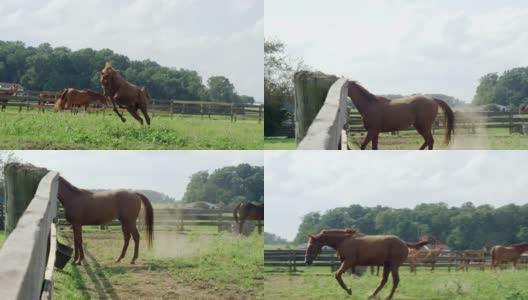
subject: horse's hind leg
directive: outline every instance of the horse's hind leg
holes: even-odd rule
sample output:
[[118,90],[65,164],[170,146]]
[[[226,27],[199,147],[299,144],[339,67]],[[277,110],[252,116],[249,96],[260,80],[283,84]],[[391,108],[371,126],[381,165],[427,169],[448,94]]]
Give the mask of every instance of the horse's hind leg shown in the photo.
[[143,106],[140,106],[139,108],[141,111],[146,121],[147,125],[150,125],[150,118],[147,111],[147,108]]
[[424,138],[424,142],[420,148],[418,149],[420,150],[424,150],[427,145],[428,147],[428,149],[431,150],[433,149],[434,141],[434,139],[432,135],[431,128],[425,128],[418,126],[416,124],[414,125],[419,134]]
[[133,106],[127,106],[127,109],[130,114],[143,125],[143,119],[139,116],[137,111],[137,107]]
[[134,255],[130,263],[133,265],[138,257],[139,245],[139,233],[135,224],[134,225],[132,229],[132,237],[134,241]]
[[392,299],[393,296],[395,291],[398,286],[400,280],[399,278],[399,274],[398,267],[394,267],[391,271],[392,276],[393,280],[393,285],[390,293],[387,299]]
[[129,243],[131,235],[130,231],[128,227],[124,225],[122,225],[122,230],[124,239],[124,243],[121,254],[116,261],[117,262],[119,262],[125,257],[126,253]]
[[379,285],[374,292],[369,298],[375,298],[376,296],[379,292],[385,285],[388,280],[388,278],[390,270],[390,264],[389,262],[385,262],[384,265],[382,277],[382,279]]

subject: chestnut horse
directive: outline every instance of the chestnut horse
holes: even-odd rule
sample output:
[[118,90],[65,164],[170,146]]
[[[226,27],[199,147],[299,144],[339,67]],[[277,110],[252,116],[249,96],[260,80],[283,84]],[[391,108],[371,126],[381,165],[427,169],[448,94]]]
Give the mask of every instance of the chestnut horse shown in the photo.
[[[0,96],[16,96],[18,89],[17,85],[13,85],[8,89],[10,90],[0,91]],[[2,100],[2,105],[1,110],[4,111],[5,111],[7,102],[7,100]]]
[[124,239],[124,243],[121,254],[115,262],[120,262],[125,256],[131,235],[135,243],[134,254],[130,264],[134,264],[138,256],[139,242],[139,233],[136,226],[136,220],[138,217],[142,202],[145,209],[145,219],[147,243],[149,248],[152,246],[153,236],[153,226],[154,218],[152,206],[150,202],[143,194],[124,190],[117,190],[105,192],[93,192],[75,187],[61,176],[59,178],[58,199],[64,208],[66,220],[72,225],[74,237],[74,257],[73,264],[80,264],[84,257],[82,234],[82,225],[99,225],[111,223],[115,219],[120,220]]
[[515,269],[518,261],[522,253],[528,251],[528,243],[523,243],[521,244],[515,244],[508,246],[503,246],[499,245],[492,247],[491,252],[491,263],[490,268],[493,270],[498,265],[503,262],[512,262],[513,269]]
[[409,243],[405,243],[396,236],[392,235],[365,235],[354,229],[333,229],[331,230],[324,230],[316,235],[308,235],[308,245],[306,250],[305,259],[306,264],[311,265],[321,252],[322,246],[329,246],[336,250],[341,262],[341,264],[335,275],[336,279],[342,288],[351,296],[352,290],[346,286],[342,279],[342,274],[347,270],[356,266],[374,266],[383,265],[383,274],[382,279],[379,285],[371,296],[374,298],[377,294],[385,285],[388,279],[389,273],[392,273],[393,285],[388,299],[392,298],[399,283],[399,268],[408,256],[408,247],[412,248],[421,247],[428,242],[424,242],[413,244]]
[[[263,221],[264,219],[264,204],[257,205],[250,203],[240,203],[233,209],[233,215],[236,223],[239,223],[239,234],[242,234],[243,225],[246,220],[250,220]],[[258,226],[258,233],[261,234],[262,230],[261,226]],[[240,222],[238,217],[238,216],[240,217]]]
[[80,106],[84,106],[86,112],[89,105],[98,100],[101,104],[106,105],[107,103],[107,98],[103,95],[89,89],[84,89],[80,90],[72,88],[68,88],[63,91],[60,96],[59,100],[59,106],[61,110],[74,107],[76,105]]
[[60,93],[56,93],[47,91],[42,91],[44,92],[39,93],[39,97],[44,99],[38,101],[38,105],[39,111],[45,112],[45,105],[48,103],[55,103],[57,98],[60,96]]
[[419,148],[423,151],[427,146],[429,150],[433,150],[434,140],[432,133],[432,127],[437,115],[439,107],[443,109],[445,118],[444,125],[444,142],[448,145],[454,132],[455,120],[455,115],[447,103],[442,100],[426,96],[412,96],[393,100],[372,94],[358,83],[354,81],[350,81],[348,85],[348,95],[351,99],[358,110],[362,117],[364,126],[367,131],[366,137],[361,145],[363,151],[372,140],[372,150],[378,150],[378,137],[381,132],[393,132],[409,128],[412,125],[424,139],[424,144]]
[[463,250],[461,254],[463,263],[462,265],[462,269],[467,271],[470,263],[472,262],[470,261],[479,262],[484,262],[485,260],[485,254],[486,254],[488,250],[485,244],[481,249],[477,250]]
[[109,97],[113,105],[113,109],[122,121],[122,123],[126,121],[122,114],[117,109],[116,104],[122,108],[126,108],[131,115],[143,125],[143,120],[138,113],[138,108],[142,112],[147,124],[150,125],[150,118],[147,109],[150,97],[145,87],[139,87],[130,83],[123,78],[121,76],[118,72],[113,69],[109,63],[107,63],[101,73],[101,81],[105,96]]

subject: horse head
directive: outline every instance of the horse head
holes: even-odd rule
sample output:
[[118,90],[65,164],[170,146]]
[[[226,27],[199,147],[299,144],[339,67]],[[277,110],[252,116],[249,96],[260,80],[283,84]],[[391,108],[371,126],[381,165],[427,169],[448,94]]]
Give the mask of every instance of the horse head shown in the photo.
[[305,263],[310,266],[313,262],[318,256],[321,253],[322,245],[315,236],[311,235],[308,235],[308,243],[305,255]]
[[102,71],[101,72],[101,82],[105,96],[112,97],[113,95],[113,88],[115,80],[116,72],[111,66],[110,63],[106,63],[106,64]]

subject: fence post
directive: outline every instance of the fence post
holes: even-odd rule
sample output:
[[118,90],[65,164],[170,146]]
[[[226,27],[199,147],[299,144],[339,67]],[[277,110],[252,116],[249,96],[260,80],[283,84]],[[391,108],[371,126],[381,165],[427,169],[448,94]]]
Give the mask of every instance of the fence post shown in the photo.
[[19,219],[22,215],[33,198],[37,189],[41,179],[48,173],[48,170],[31,165],[27,165],[18,163],[9,163],[4,167],[5,183],[5,231],[7,236],[14,230]]
[[296,73],[294,77],[295,91],[295,119],[296,143],[299,144],[306,134],[306,132],[322,106],[326,98],[328,91],[334,82],[339,78],[333,75],[329,75],[319,72],[314,72],[302,71]]
[[171,120],[173,117],[173,102],[171,99],[170,104],[170,108]]
[[218,232],[221,232],[222,222],[222,214],[221,210],[218,210],[217,215],[217,224]]
[[513,132],[513,113],[511,109],[509,112],[509,128],[510,136]]
[[258,119],[259,118],[258,120],[259,124],[262,122],[262,113],[263,107],[262,103],[259,107],[259,115]]

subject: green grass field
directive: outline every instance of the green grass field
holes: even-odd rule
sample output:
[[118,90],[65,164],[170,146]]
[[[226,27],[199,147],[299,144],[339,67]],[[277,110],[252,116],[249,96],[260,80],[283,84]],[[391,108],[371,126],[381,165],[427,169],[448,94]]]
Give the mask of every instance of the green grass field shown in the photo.
[[[442,300],[461,299],[498,300],[502,299],[509,300],[519,300],[528,299],[528,269],[516,271],[506,270],[494,272],[488,270],[482,271],[475,269],[468,272],[456,271],[449,272],[445,269],[436,269],[433,273],[425,268],[418,268],[417,275],[411,274],[407,267],[401,267],[400,272],[400,283],[393,299],[419,299]],[[338,284],[334,276],[330,271],[329,267],[302,267],[302,273],[289,274],[285,272],[268,272],[272,269],[265,268],[265,277],[264,291],[266,299],[367,299],[377,286],[381,278],[374,275],[366,274],[360,277],[347,275],[343,275],[343,279],[347,286],[352,288],[352,296],[348,295]],[[378,295],[382,299],[388,295],[392,286],[392,278],[389,276],[389,281],[384,288]]]
[[[148,250],[142,237],[140,244],[139,257],[134,266],[129,264],[133,251],[132,240],[125,258],[121,263],[113,262],[121,250],[123,241],[120,228],[102,231],[94,227],[86,227],[83,233],[86,261],[82,266],[67,265],[63,271],[54,270],[54,299],[228,299],[263,299],[263,237],[255,232],[250,237],[242,237],[229,233],[217,233],[213,230],[181,234],[175,231],[154,231],[154,248]],[[65,228],[58,232],[60,241],[72,245],[71,228]]]
[[255,120],[246,120],[240,119],[236,122],[231,122],[229,117],[218,116],[206,117],[182,115],[174,115],[172,119],[167,115],[156,114],[152,120],[152,126],[142,126],[127,113],[125,113],[126,123],[122,123],[117,116],[109,112],[105,113],[80,113],[75,115],[69,112],[58,112],[48,111],[44,113],[40,113],[35,110],[18,112],[14,108],[10,108],[5,112],[0,112],[0,144],[3,149],[263,149],[263,124]]
[[2,229],[2,231],[0,231],[0,248],[1,248],[5,240],[5,233]]
[[[528,149],[528,135],[522,135],[518,133],[510,134],[508,129],[478,129],[475,134],[470,134],[464,129],[460,129],[460,131],[455,133],[455,136],[448,148],[443,142],[443,130],[437,130],[434,135],[435,141],[434,149],[439,150],[467,150],[471,149],[494,150],[523,150]],[[378,148],[381,150],[416,150],[423,144],[423,138],[414,131],[403,131],[395,135],[388,133],[380,134]],[[279,138],[270,138],[266,137],[264,141],[264,149],[271,150],[281,150],[295,149],[295,139]],[[349,135],[348,139],[349,147],[354,150],[360,149],[360,144],[364,141],[365,134],[359,134]],[[367,147],[371,150],[371,144]]]

